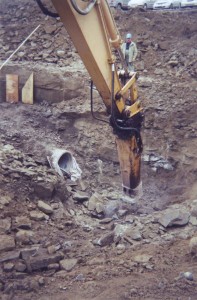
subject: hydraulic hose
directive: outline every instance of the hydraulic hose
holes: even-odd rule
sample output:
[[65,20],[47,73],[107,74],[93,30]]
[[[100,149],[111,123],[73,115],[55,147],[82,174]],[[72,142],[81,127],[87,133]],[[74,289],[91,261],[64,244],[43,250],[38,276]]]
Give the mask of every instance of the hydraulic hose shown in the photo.
[[93,81],[91,80],[90,92],[91,100],[91,113],[93,118],[95,119],[106,123],[109,124],[109,122],[100,118],[96,117],[94,113],[93,104]]
[[60,16],[56,13],[54,13],[48,10],[43,4],[41,0],[36,0],[37,3],[43,13],[48,16],[56,18]]
[[[94,6],[97,0],[91,0],[89,4],[88,4],[86,8],[82,9],[77,5],[76,0],[70,0],[73,7],[79,14],[83,15],[87,15],[91,10]],[[86,2],[85,0],[84,2]]]

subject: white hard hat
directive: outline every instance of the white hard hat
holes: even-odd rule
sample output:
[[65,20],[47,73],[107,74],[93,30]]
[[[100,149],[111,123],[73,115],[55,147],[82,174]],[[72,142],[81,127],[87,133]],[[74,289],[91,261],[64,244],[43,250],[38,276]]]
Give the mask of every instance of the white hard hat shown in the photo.
[[132,38],[132,34],[131,33],[127,33],[126,35],[126,39],[131,39]]

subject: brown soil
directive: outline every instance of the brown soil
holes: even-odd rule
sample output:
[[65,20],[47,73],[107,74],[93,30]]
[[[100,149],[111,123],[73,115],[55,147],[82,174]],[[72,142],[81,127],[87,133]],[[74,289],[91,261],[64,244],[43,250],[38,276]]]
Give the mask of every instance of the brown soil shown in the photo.
[[[90,299],[99,300],[143,299],[150,300],[197,300],[197,262],[195,257],[190,254],[189,240],[196,235],[196,225],[190,221],[180,226],[164,227],[157,221],[166,208],[180,208],[191,213],[191,205],[197,197],[197,156],[196,152],[197,106],[197,32],[197,9],[168,11],[112,11],[122,36],[128,31],[132,31],[139,50],[136,68],[139,72],[139,95],[144,107],[145,119],[142,132],[144,144],[142,164],[142,179],[143,195],[135,205],[126,205],[120,201],[121,179],[113,135],[109,126],[92,119],[87,101],[89,96],[87,86],[85,92],[77,98],[57,103],[48,103],[46,99],[32,106],[0,102],[0,217],[0,233],[5,236],[14,238],[15,244],[11,251],[0,250],[0,281],[1,299],[80,300]],[[25,45],[20,56],[14,56],[11,64],[23,66],[32,65],[32,69],[42,65],[48,73],[58,68],[72,78],[78,73],[85,83],[88,75],[60,21],[43,17],[34,1],[17,1],[0,2],[2,12],[0,33],[1,39],[0,57],[3,62],[26,36],[40,23],[41,28],[34,38]],[[71,150],[83,172],[82,180],[73,185],[69,180],[60,178],[49,166],[46,156],[53,147]],[[26,260],[21,257],[3,261],[4,256],[34,246],[44,251],[49,251],[50,246],[57,247],[51,255],[62,255],[61,259],[75,259],[76,263],[70,271],[65,270],[58,261],[53,267],[48,263],[33,270],[28,265],[30,258]],[[43,220],[32,219],[31,212],[38,211],[37,204],[40,199],[53,207],[53,214]],[[110,234],[118,231],[118,226],[128,226],[131,232],[129,236],[115,234],[111,240]],[[97,192],[100,206],[93,210],[88,206],[91,196]],[[97,96],[95,105],[101,116],[105,118],[105,110],[101,101]],[[75,193],[86,193],[88,199],[84,203],[75,199]],[[17,235],[22,229],[33,233],[28,238],[20,239]],[[179,274],[190,271],[194,277],[191,281]],[[106,243],[101,246],[95,241],[107,234]],[[58,57],[57,52],[58,48],[66,52],[66,57]],[[102,175],[99,171],[99,160],[102,160]],[[21,217],[26,218],[21,227]],[[25,265],[25,269],[20,268],[19,264]],[[6,220],[7,228],[1,220]]]

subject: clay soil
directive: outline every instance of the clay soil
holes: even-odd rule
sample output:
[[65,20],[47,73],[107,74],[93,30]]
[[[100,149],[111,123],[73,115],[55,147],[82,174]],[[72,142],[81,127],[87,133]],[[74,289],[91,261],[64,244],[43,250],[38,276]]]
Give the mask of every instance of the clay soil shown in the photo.
[[[122,38],[128,31],[133,33],[139,52],[135,67],[139,73],[139,97],[143,103],[145,118],[142,131],[144,146],[142,158],[142,186],[143,194],[139,200],[133,204],[126,204],[120,201],[121,185],[121,178],[112,129],[106,124],[93,120],[90,112],[88,83],[89,77],[65,30],[59,20],[44,17],[34,1],[0,1],[1,11],[1,44],[0,57],[2,63],[16,47],[37,25],[41,23],[41,29],[34,40],[28,43],[10,62],[10,66],[41,68],[48,72],[63,72],[72,79],[77,75],[83,83],[84,89],[79,96],[72,99],[51,103],[44,99],[31,105],[5,103],[5,99],[0,104],[0,215],[1,219],[0,232],[4,237],[12,237],[15,243],[11,250],[0,247],[0,299],[8,300],[62,300],[121,300],[125,299],[142,300],[197,300],[197,259],[190,251],[190,239],[196,236],[197,223],[190,221],[172,226],[162,226],[158,221],[166,209],[182,209],[191,213],[192,202],[197,199],[197,135],[196,131],[197,127],[197,9],[192,9],[161,11],[112,11]],[[54,148],[66,148],[72,152],[82,170],[82,179],[74,183],[66,178],[62,179],[51,169],[47,160],[48,152]],[[30,258],[25,259],[21,256],[3,261],[4,256],[34,247],[48,251],[49,255],[62,257],[32,270]],[[38,200],[42,200],[53,208],[53,213],[46,214],[44,219],[32,217],[32,212],[38,212]],[[101,99],[96,95],[95,106],[99,116],[107,118]],[[93,195],[97,197],[99,205],[90,209],[90,200]],[[193,276],[193,280],[189,280],[182,274],[189,271]],[[32,232],[23,238],[19,234],[22,230]],[[69,267],[60,263],[66,259],[73,265]],[[56,53],[59,49],[66,52],[62,58]],[[126,227],[129,234],[125,235],[119,232]],[[43,47],[48,51],[46,57],[42,56]],[[46,28],[54,28],[49,33]]]

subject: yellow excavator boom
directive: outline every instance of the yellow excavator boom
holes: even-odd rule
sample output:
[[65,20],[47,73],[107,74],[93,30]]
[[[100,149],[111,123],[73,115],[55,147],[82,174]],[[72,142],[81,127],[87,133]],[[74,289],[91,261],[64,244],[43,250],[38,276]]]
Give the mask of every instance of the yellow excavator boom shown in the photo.
[[[142,143],[140,133],[142,118],[142,110],[141,105],[138,99],[137,86],[136,88],[137,72],[129,73],[125,64],[121,50],[122,41],[110,9],[106,0],[51,0],[64,25],[85,66],[105,105],[110,116],[110,124],[113,128],[116,136],[116,141],[122,176],[123,185],[123,189],[126,194],[131,195],[133,190],[140,184],[140,166],[142,147]],[[124,70],[117,70],[115,53],[117,53]]]

